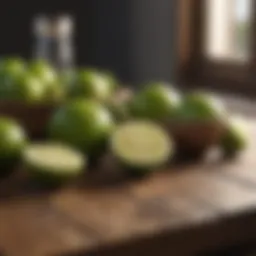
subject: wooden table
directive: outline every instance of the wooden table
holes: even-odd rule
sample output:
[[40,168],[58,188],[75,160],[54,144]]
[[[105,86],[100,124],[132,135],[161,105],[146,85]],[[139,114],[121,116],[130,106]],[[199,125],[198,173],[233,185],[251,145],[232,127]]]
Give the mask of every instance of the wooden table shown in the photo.
[[111,164],[106,161],[101,163],[106,167],[99,171],[92,172],[76,185],[52,191],[35,188],[19,173],[0,183],[0,252],[8,256],[82,255],[109,255],[113,256],[144,255],[194,255],[222,247],[226,247],[249,242],[256,243],[256,122],[250,120],[250,126],[251,142],[249,148],[239,159],[228,162],[221,161],[218,157],[213,155],[202,163],[176,166],[171,167],[143,180],[129,180],[120,172],[113,171]]

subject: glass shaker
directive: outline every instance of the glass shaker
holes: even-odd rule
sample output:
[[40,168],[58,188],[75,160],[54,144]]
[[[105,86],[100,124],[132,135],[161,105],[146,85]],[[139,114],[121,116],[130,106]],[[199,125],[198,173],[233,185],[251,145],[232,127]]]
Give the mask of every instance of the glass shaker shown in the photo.
[[53,65],[57,68],[61,70],[69,70],[73,68],[74,62],[73,31],[74,26],[72,17],[65,15],[57,16],[49,17],[51,16],[40,15],[35,18],[33,25],[35,40],[33,56],[36,59],[42,59],[47,61]]

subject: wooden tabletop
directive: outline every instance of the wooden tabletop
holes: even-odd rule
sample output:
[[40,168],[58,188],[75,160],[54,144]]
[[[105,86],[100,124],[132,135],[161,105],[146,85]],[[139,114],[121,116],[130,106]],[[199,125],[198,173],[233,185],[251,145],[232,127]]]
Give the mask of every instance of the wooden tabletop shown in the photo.
[[0,183],[0,255],[15,256],[86,255],[109,255],[113,256],[144,255],[178,255],[191,255],[225,246],[231,246],[238,243],[255,242],[256,238],[256,122],[249,119],[251,139],[249,149],[236,160],[224,162],[214,153],[203,162],[184,165],[172,166],[167,170],[162,170],[154,175],[140,180],[127,179],[121,171],[117,171],[106,159],[101,161],[102,171],[92,171],[77,184],[56,190],[49,191],[33,187],[20,172]]

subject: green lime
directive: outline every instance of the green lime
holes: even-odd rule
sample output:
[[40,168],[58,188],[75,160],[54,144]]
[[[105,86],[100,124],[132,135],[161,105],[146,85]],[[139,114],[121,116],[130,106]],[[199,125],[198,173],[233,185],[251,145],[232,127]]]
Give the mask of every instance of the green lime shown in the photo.
[[168,120],[173,114],[176,109],[179,102],[179,96],[172,87],[166,84],[160,83],[153,83],[155,84],[150,84],[143,90],[136,95],[135,96],[131,103],[131,114],[135,117],[161,121]]
[[4,176],[10,172],[15,166],[19,160],[22,152],[26,144],[27,140],[26,134],[21,126],[13,120],[9,119],[10,118],[1,117],[0,120],[0,176]]
[[221,143],[221,147],[225,155],[229,156],[233,156],[245,149],[248,143],[249,139],[247,130],[247,126],[245,122],[242,118],[238,117],[233,117],[228,120],[227,127],[226,131],[222,138]]
[[23,154],[23,160],[25,169],[28,173],[30,177],[41,183],[48,184],[58,184],[72,180],[77,177],[81,175],[85,170],[86,164],[86,160],[84,156],[79,152],[65,145],[56,143],[48,142],[38,143],[29,145],[25,150]]
[[64,85],[61,81],[57,81],[52,83],[47,86],[46,86],[45,90],[44,101],[50,103],[58,103],[63,102],[63,101],[66,97],[66,91],[67,91]]
[[135,174],[146,174],[156,170],[161,167],[169,161],[173,154],[173,148],[172,143],[168,134],[161,126],[150,121],[129,121],[118,126],[115,130],[111,138],[111,150],[113,154],[118,160],[122,165],[127,167],[129,171]]
[[111,97],[112,93],[112,86],[107,78],[99,72],[92,69],[86,69],[79,71],[77,75],[73,86],[71,89],[71,95],[75,97],[83,97],[91,99],[95,99],[101,101],[106,101]]
[[44,93],[44,102],[53,103],[60,102],[65,98],[66,90],[65,86],[62,80],[58,75],[56,71],[51,65],[46,62],[42,60],[38,60],[33,62],[31,62],[29,67],[29,71],[31,74],[39,79],[44,87],[45,92]]
[[19,74],[25,71],[26,66],[24,61],[22,59],[16,58],[7,58],[2,61],[0,66],[1,70],[3,70],[8,73],[12,73],[14,75]]
[[10,99],[11,97],[10,92],[10,88],[15,82],[17,78],[18,77],[23,74],[25,70],[25,66],[24,62],[20,59],[16,58],[9,58],[1,61],[0,68],[0,98],[3,99]]
[[50,133],[52,138],[58,141],[64,142],[69,144],[81,150],[89,155],[94,155],[98,153],[103,147],[105,143],[112,131],[114,126],[113,120],[111,115],[107,109],[103,107],[100,103],[92,100],[87,100],[82,99],[78,100],[74,100],[59,108],[55,114],[54,114],[50,123]]
[[50,84],[56,82],[56,81],[58,78],[58,76],[54,68],[44,60],[38,60],[31,62],[29,66],[29,71],[34,75],[41,79],[43,83]]
[[199,92],[195,92],[185,96],[181,102],[181,103],[177,110],[176,115],[175,117],[179,120],[186,121],[218,121],[223,120],[226,116],[226,111],[221,101],[211,95]]
[[37,103],[42,102],[44,96],[45,90],[44,86],[40,80],[36,77],[29,74],[25,74],[16,78],[15,83],[12,84],[9,88],[9,94],[11,98],[16,100],[19,101],[29,103]]

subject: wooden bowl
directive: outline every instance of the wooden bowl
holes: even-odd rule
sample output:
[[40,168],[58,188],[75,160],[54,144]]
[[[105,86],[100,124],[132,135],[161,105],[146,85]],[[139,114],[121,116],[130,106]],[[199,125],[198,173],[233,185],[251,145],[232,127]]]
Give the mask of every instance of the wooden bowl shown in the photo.
[[7,101],[0,101],[0,115],[13,118],[19,122],[24,128],[27,132],[29,136],[34,137],[40,137],[44,136],[47,128],[48,122],[53,112],[57,106],[55,105],[45,105],[41,104],[35,105],[31,105],[19,102]]
[[221,123],[215,122],[200,122],[202,123],[197,122],[191,123],[193,122],[177,122],[175,123],[169,123],[167,126],[169,132],[176,144],[176,149],[179,156],[190,157],[201,157],[208,149],[214,145],[218,144],[222,136],[225,129]]

